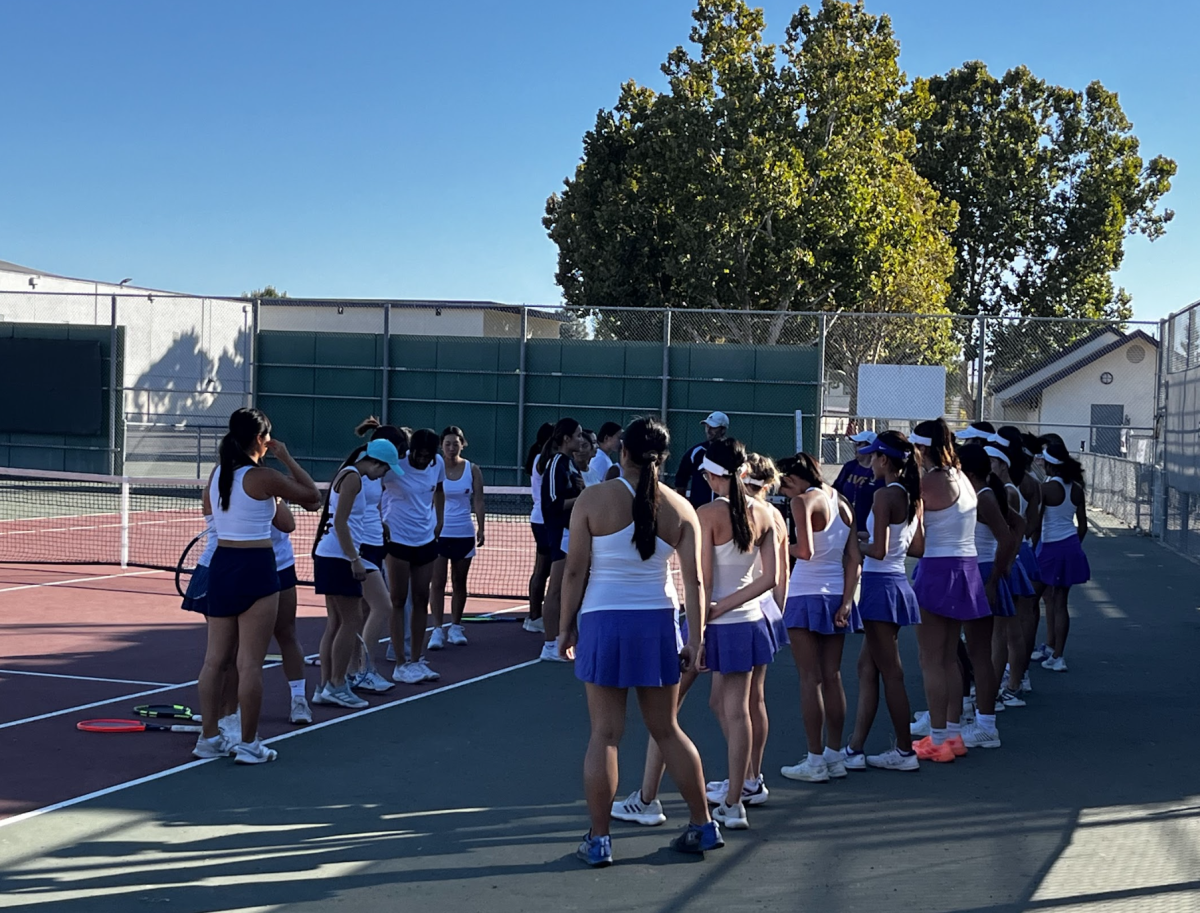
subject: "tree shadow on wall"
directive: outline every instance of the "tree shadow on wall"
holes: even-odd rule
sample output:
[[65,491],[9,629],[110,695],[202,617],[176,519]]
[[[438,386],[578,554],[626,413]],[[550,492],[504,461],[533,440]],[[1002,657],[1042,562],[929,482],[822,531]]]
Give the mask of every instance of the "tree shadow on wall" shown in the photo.
[[249,385],[246,357],[249,347],[249,330],[241,329],[231,349],[226,347],[218,354],[206,351],[199,334],[193,331],[180,335],[166,351],[127,389],[126,417],[132,421],[161,424],[223,425],[232,411],[243,404]]

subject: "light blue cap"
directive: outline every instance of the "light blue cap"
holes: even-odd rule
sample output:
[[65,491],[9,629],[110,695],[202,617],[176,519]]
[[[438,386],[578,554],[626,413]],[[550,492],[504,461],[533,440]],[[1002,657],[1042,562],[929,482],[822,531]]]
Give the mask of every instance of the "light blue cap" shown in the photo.
[[405,474],[399,463],[399,453],[394,444],[384,439],[376,439],[369,442],[364,452],[359,459],[369,457],[387,465],[390,471],[401,477]]

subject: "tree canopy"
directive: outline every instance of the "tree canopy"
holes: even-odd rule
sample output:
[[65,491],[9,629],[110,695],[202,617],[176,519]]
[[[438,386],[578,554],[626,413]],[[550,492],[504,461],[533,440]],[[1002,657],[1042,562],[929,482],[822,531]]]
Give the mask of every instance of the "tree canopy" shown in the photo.
[[272,285],[268,284],[262,288],[242,293],[242,297],[250,299],[269,298],[287,298],[289,294],[285,291],[279,291]]
[[[980,62],[909,84],[898,63],[899,45],[888,17],[869,14],[861,1],[825,0],[815,12],[805,5],[790,19],[782,45],[766,43],[764,15],[741,0],[698,0],[690,48],[677,47],[662,66],[668,89],[660,93],[628,81],[612,110],[601,110],[583,141],[583,160],[547,203],[544,225],[559,249],[557,279],[569,309],[669,307],[689,310],[687,324],[696,339],[783,342],[801,322],[787,318],[790,311],[862,312],[1128,318],[1130,297],[1112,283],[1128,234],[1160,237],[1173,213],[1158,209],[1176,166],[1161,155],[1147,162],[1115,95],[1096,82],[1082,92],[1047,84],[1020,67],[996,80]],[[605,313],[591,319],[598,333],[627,337],[648,315]],[[948,357],[949,336],[928,333],[949,321],[920,321],[923,357],[936,362]],[[775,320],[752,322],[736,312],[775,311]],[[891,336],[917,321],[887,320]]]

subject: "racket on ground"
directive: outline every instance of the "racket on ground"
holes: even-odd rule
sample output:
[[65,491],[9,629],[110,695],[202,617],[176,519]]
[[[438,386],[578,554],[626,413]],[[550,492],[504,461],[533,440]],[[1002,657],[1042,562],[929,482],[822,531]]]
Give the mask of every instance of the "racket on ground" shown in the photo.
[[186,720],[195,723],[201,722],[201,717],[193,712],[189,707],[182,705],[153,704],[136,706],[131,710],[136,715],[149,718]]
[[139,720],[105,719],[95,719],[78,722],[75,727],[81,731],[103,733],[127,733],[151,731],[163,731],[197,733],[202,732],[202,727],[198,725],[186,725],[151,722]]
[[187,584],[199,558],[204,553],[207,542],[207,530],[191,540],[182,553],[177,563],[175,574],[175,584],[177,592],[181,598],[186,597]]

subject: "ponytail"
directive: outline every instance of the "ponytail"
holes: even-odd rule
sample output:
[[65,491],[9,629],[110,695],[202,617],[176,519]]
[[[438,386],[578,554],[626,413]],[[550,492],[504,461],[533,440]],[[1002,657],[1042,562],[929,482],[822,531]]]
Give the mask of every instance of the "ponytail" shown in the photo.
[[652,418],[640,418],[631,423],[625,433],[624,448],[630,459],[640,470],[638,483],[631,506],[634,530],[632,540],[642,560],[647,560],[656,553],[657,545],[657,515],[659,503],[659,470],[669,456],[669,433],[665,425]]
[[547,440],[548,440],[554,429],[554,425],[549,422],[545,422],[540,426],[534,443],[529,449],[524,466],[524,470],[526,474],[532,476],[537,461]]
[[228,511],[235,471],[246,466],[256,466],[257,462],[250,457],[247,451],[260,435],[270,435],[271,423],[265,414],[256,408],[242,407],[231,414],[229,421],[229,430],[221,441],[219,450],[220,462],[218,480],[219,508],[224,511]]
[[987,453],[983,445],[976,443],[970,443],[963,446],[958,454],[964,473],[970,477],[983,481],[984,485],[991,489],[999,505],[1002,516],[1007,521],[1010,513],[1007,492],[1001,479],[991,470],[991,458]]
[[935,468],[944,469],[958,468],[960,464],[954,450],[954,437],[944,419],[939,418],[919,423],[913,430],[913,434],[930,439],[931,443],[926,448],[930,461]]
[[708,444],[705,458],[728,472],[730,480],[729,497],[729,507],[733,541],[742,553],[748,552],[753,544],[753,534],[750,518],[750,505],[741,474],[746,462],[746,452],[743,445],[735,438],[724,438]]
[[1027,474],[1030,458],[1026,455],[1021,432],[1014,426],[1002,426],[997,433],[1002,440],[1005,453],[1010,458],[1009,473],[1014,484],[1020,486]]
[[1047,475],[1053,477],[1057,477],[1068,483],[1073,483],[1079,486],[1081,490],[1086,490],[1082,464],[1071,455],[1063,442],[1059,438],[1047,440],[1045,444],[1045,452],[1060,462],[1056,464],[1046,463]]
[[542,447],[537,464],[538,473],[544,473],[554,453],[559,451],[565,441],[574,436],[580,428],[580,423],[572,418],[563,417],[553,427],[551,433],[546,439]]
[[907,522],[912,522],[915,517],[918,505],[921,501],[921,474],[914,454],[910,452],[905,460],[901,469],[900,480],[903,485],[908,496]]
[[877,444],[900,454],[900,458],[884,451],[879,451],[898,475],[907,495],[907,522],[912,522],[916,515],[917,507],[921,500],[920,480],[921,476],[913,445],[905,434],[890,430],[878,434]]

